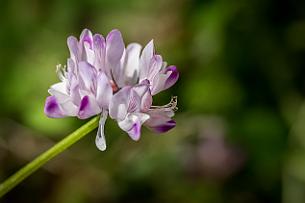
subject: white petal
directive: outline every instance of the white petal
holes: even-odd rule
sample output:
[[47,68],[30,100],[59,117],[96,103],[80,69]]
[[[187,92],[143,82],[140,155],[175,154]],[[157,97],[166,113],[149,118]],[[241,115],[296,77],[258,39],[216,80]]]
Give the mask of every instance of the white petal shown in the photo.
[[136,83],[139,72],[139,57],[141,49],[141,45],[136,43],[132,43],[127,46],[125,60],[124,68],[125,80],[126,84],[132,85]]
[[67,87],[66,87],[67,85],[65,81],[63,82],[57,83],[51,86],[49,90],[48,91],[50,94],[56,97],[59,103],[62,103],[66,101],[70,98],[67,92]]
[[140,71],[139,69],[140,75],[140,81],[144,79],[145,79],[148,74],[148,71],[151,59],[153,57],[154,51],[154,47],[153,40],[151,40],[145,47],[142,52],[140,59]]
[[112,88],[110,84],[106,75],[102,72],[100,72],[97,78],[97,84],[96,97],[97,101],[99,104],[101,108],[107,108],[107,110],[112,96]]
[[99,122],[99,126],[98,131],[97,133],[95,142],[98,149],[102,151],[105,151],[106,149],[106,142],[104,132],[104,128],[105,122],[107,118],[108,112],[106,110],[102,110],[101,117]]
[[140,137],[141,131],[140,133],[141,127],[141,125],[151,117],[147,114],[143,113],[129,113],[124,120],[118,122],[119,127],[123,130],[128,133],[130,137],[134,140],[138,140]]
[[95,80],[95,75],[94,71],[95,71],[94,67],[88,63],[83,61],[78,64],[79,66],[79,77],[82,87],[80,88],[83,88],[89,91],[93,88]]
[[124,119],[127,113],[128,105],[129,101],[129,97],[131,89],[131,87],[124,87],[115,94],[113,96],[110,103],[109,108],[109,114],[111,118],[115,119],[120,120]]

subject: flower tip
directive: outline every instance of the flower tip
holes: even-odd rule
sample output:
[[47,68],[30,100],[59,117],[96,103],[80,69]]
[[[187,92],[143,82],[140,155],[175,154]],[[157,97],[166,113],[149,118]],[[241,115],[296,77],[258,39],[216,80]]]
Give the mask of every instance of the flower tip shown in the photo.
[[107,147],[106,148],[106,143],[104,138],[102,137],[98,137],[97,135],[96,140],[96,144],[97,148],[101,151],[105,151]]
[[63,116],[58,103],[55,97],[56,96],[51,96],[47,97],[45,104],[44,111],[45,115],[50,118],[59,118],[63,117]]

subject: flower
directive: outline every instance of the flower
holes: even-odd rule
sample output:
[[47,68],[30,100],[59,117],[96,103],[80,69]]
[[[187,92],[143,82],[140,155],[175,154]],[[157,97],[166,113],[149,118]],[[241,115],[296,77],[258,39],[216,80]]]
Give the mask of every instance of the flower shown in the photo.
[[55,84],[50,87],[49,92],[51,96],[47,97],[44,111],[47,116],[53,118],[59,118],[69,116],[75,116],[81,119],[85,119],[95,115],[101,115],[96,141],[97,147],[102,151],[106,149],[104,130],[104,125],[109,113],[111,118],[116,120],[120,128],[124,130],[134,140],[139,140],[141,133],[141,126],[143,124],[152,130],[158,133],[166,132],[177,125],[172,118],[177,107],[177,98],[173,97],[172,101],[168,104],[163,106],[152,106],[152,96],[174,85],[179,76],[178,69],[174,66],[167,66],[160,55],[156,55],[154,48],[153,41],[150,41],[141,52],[141,45],[136,43],[132,43],[125,47],[121,34],[118,30],[112,30],[105,39],[101,34],[93,34],[86,28],[81,34],[79,40],[72,36],[68,38],[67,42],[70,52],[70,57],[67,61],[67,66],[62,67],[60,64],[57,68],[57,73],[61,82]]

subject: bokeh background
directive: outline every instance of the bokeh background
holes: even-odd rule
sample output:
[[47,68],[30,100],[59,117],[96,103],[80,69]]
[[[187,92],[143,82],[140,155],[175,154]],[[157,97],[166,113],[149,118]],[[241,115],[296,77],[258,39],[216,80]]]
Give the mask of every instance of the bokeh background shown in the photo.
[[122,33],[126,43],[137,42],[145,44],[153,37],[158,52],[171,64],[177,65],[181,76],[176,86],[156,97],[153,102],[160,105],[168,103],[171,95],[178,95],[179,107],[176,117],[178,127],[163,135],[156,135],[144,129],[140,142],[134,142],[118,128],[117,124],[109,119],[106,124],[107,152],[99,152],[94,144],[95,132],[87,136],[62,154],[51,161],[4,197],[0,202],[82,203],[93,202],[138,202],[145,203],[160,202],[195,203],[199,202],[220,203],[259,203],[264,202],[305,203],[305,1],[261,0],[239,0],[235,1],[215,0],[131,0],[127,1],[119,0],[54,0],[50,1],[30,0],[1,0],[0,15],[0,175],[1,181],[85,122],[73,118],[49,119],[42,113],[48,87],[57,81],[55,67],[58,63],[65,64],[68,53],[66,38],[70,35],[78,36],[84,27],[106,35],[111,29],[118,28]]

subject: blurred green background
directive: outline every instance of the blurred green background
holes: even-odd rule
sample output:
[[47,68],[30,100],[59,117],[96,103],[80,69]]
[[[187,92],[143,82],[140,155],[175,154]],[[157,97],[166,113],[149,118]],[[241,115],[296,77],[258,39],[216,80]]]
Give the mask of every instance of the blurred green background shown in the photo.
[[305,203],[305,197],[305,1],[259,0],[239,0],[235,1],[215,0],[202,1],[198,0],[120,0],[53,0],[49,1],[35,0],[1,0],[0,13],[0,175],[1,181],[85,122],[75,118],[49,119],[42,113],[48,87],[57,81],[54,67],[60,63],[64,65],[69,54],[65,39],[70,35],[78,36],[84,27],[106,35],[111,29],[118,28],[122,33],[126,43],[137,41],[145,45],[153,37],[157,50],[169,64],[175,64],[179,68],[180,78],[176,86],[156,97],[154,102],[161,105],[167,103],[172,95],[178,95],[179,109],[176,116],[177,128],[163,135],[155,135],[144,128],[140,142],[134,142],[118,128],[117,124],[109,119],[106,124],[107,152],[99,152],[95,146],[95,132],[86,137],[46,165],[5,196],[0,202],[82,203],[93,202],[139,202],[147,203],[158,202],[195,203],[199,202],[220,203],[249,203],[264,202]]

